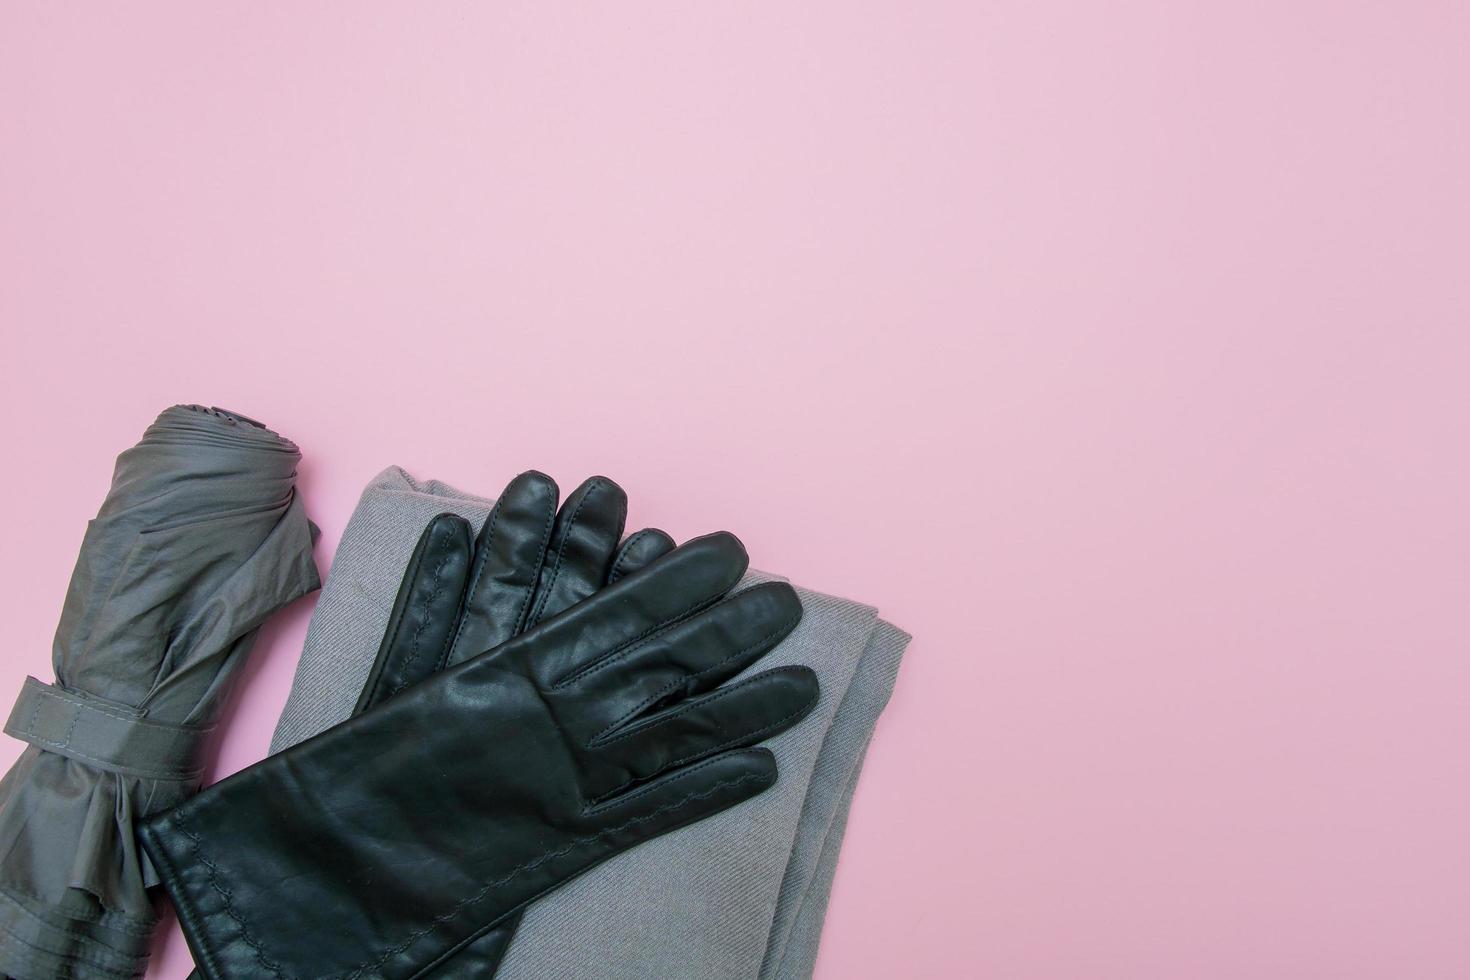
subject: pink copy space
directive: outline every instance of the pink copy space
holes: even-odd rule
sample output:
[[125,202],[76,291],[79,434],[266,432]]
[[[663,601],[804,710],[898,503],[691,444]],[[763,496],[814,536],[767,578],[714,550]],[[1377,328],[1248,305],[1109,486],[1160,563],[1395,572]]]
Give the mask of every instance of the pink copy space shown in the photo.
[[[600,471],[628,486],[637,519],[684,537],[722,526],[742,534],[759,566],[872,603],[916,636],[859,788],[817,970],[820,980],[876,978],[1462,978],[1470,975],[1470,660],[1467,640],[1470,314],[1470,6],[1457,2],[816,3],[64,4],[0,6],[0,405],[6,423],[0,606],[6,691],[29,673],[50,679],[49,643],[83,527],[104,496],[113,459],[167,403],[209,401],[268,421],[304,447],[301,483],[327,564],[362,484],[388,462],[489,493],[530,465],[571,484]],[[216,777],[263,756],[312,608],[306,599],[269,627],[232,710]],[[170,926],[153,975],[184,978],[188,952]]]

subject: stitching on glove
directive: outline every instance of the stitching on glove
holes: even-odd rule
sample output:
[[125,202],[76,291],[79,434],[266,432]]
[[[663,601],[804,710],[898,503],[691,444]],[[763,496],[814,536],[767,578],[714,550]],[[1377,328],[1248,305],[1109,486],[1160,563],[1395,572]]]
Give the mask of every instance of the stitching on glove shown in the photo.
[[[526,589],[515,619],[511,635],[517,635],[526,631],[526,619],[531,601],[537,590],[540,567],[538,563],[537,574]],[[547,517],[543,527],[537,552],[539,562],[544,562],[545,553],[553,532],[556,510],[554,506],[548,509]]]
[[[820,698],[819,690],[802,705],[787,715],[755,731],[735,736],[715,746],[694,751],[676,760],[666,763],[647,775],[630,777],[614,789],[596,798],[592,803],[600,804],[621,792],[633,783],[642,780],[654,779],[663,774],[695,759],[722,751],[743,741],[758,742],[768,734],[782,729],[790,722],[811,709]],[[753,683],[775,671],[769,671],[732,686],[728,692]],[[621,739],[653,726],[649,725],[616,737]],[[723,696],[723,692],[703,702],[707,704]]]
[[[584,814],[591,814],[615,806],[624,806],[630,801],[636,799],[660,788],[655,782],[626,794],[618,799],[615,804],[611,801],[590,804],[584,807]],[[761,775],[748,773],[735,779],[718,782],[704,793],[687,796],[670,807],[662,807],[650,814],[651,817],[669,808],[677,808],[694,797],[706,798],[723,786],[738,785],[748,781],[761,779]],[[712,758],[692,766],[682,774],[683,778],[717,763],[719,759]],[[623,829],[623,825],[613,829],[614,831]]]
[[538,589],[540,597],[526,625],[527,630],[536,624],[543,613],[563,566],[566,549],[573,535],[577,520],[584,507],[599,490],[603,489],[603,484],[599,481],[590,485],[570,517],[558,548],[554,564],[551,570],[549,581],[544,589]]
[[[464,595],[462,606],[467,607],[477,591],[490,550],[489,544],[493,541],[501,511],[501,502],[497,501],[490,513],[484,535],[483,547],[477,547],[472,574]],[[464,631],[467,620],[461,609],[458,623],[453,634],[445,644],[436,663],[436,673],[443,670]]]
[[225,911],[236,923],[240,932],[240,938],[253,950],[258,963],[280,980],[289,980],[276,963],[267,957],[262,946],[251,933],[243,916],[235,909],[231,892],[219,882],[220,868],[203,855],[201,838],[186,826],[182,814],[173,815],[173,824],[191,840],[194,857],[208,869],[207,880],[213,889],[223,897]]
[[[632,817],[620,824],[573,840],[513,869],[505,875],[486,884],[480,891],[465,899],[396,946],[383,951],[376,959],[366,960],[351,969],[344,980],[359,980],[367,969],[379,967],[391,956],[404,951],[467,907],[483,899],[493,890],[508,883],[520,875],[587,843],[619,833],[635,825],[652,821],[663,814],[680,808],[697,799],[706,799],[723,790],[763,779],[760,774],[747,774],[731,779],[718,781],[704,791],[694,791],[675,801],[663,805],[644,815]],[[221,884],[222,870],[204,856],[201,837],[189,829],[182,813],[174,812],[170,818],[172,823],[191,840],[193,856],[208,870],[207,881],[223,899],[225,912],[238,926],[240,938],[251,948],[258,963],[279,980],[292,980],[266,955],[260,942],[253,936],[243,915],[235,908],[232,893]],[[623,805],[657,788],[651,784],[618,801]],[[690,769],[685,775],[691,775],[717,761],[711,760]],[[583,808],[585,813],[594,812],[604,806]]]
[[[398,643],[398,638],[408,617],[404,615],[390,618],[388,625],[392,632],[385,634],[383,644],[371,670],[362,698],[370,706],[375,704],[386,698],[387,694],[379,694],[379,689],[393,680],[390,674],[394,664],[392,654]],[[427,553],[421,555],[416,548],[404,573],[405,580],[415,577],[427,558]],[[434,527],[437,517],[430,522],[430,527]]]
[[431,620],[431,613],[434,603],[442,590],[441,580],[443,571],[452,557],[452,549],[446,545],[434,573],[432,590],[423,603],[420,623],[413,636],[409,656],[398,668],[399,679],[395,686],[389,691],[387,697],[391,697],[409,685],[407,674],[408,669],[417,659],[420,652],[420,642]]
[[[748,774],[729,780],[718,781],[704,792],[693,792],[676,801],[662,806],[645,815],[632,817],[621,824],[571,841],[562,847],[548,851],[536,859],[516,867],[503,877],[489,882],[476,894],[462,901],[450,910],[435,917],[430,924],[407,938],[404,942],[383,952],[376,960],[363,961],[344,980],[359,980],[367,969],[379,967],[390,957],[405,950],[467,907],[481,900],[493,890],[506,884],[526,871],[532,870],[548,861],[566,854],[580,846],[606,836],[614,835],[632,826],[653,820],[664,813],[680,808],[697,799],[706,799],[723,789],[740,785],[750,781],[759,781],[762,777],[756,774]],[[649,787],[629,797],[630,800],[654,787]]]
[[[600,732],[588,743],[590,747],[610,744],[643,730],[646,726],[635,727],[622,734],[613,736],[609,734],[669,694],[688,683],[718,670],[732,661],[746,656],[775,637],[789,631],[801,618],[803,612],[799,609],[779,626],[742,649],[728,655],[712,665],[672,681]],[[692,702],[659,719],[663,721],[672,719],[702,703],[708,703],[725,695],[721,694],[700,702]],[[736,685],[727,689],[726,693],[742,685]]]
[[750,589],[724,596],[717,602],[707,605],[702,602],[688,608],[653,626],[609,651],[600,658],[553,684],[550,690],[559,691],[613,664],[631,654],[658,635],[679,625],[707,609],[712,610],[732,601]]
[[631,536],[623,543],[618,557],[608,575],[608,585],[614,584],[626,574],[624,568],[637,543],[644,538],[652,535],[654,528],[645,528]]
[[[601,748],[661,726],[688,712],[707,706],[726,697],[731,696],[740,690],[762,681],[766,678],[785,670],[785,668],[774,668],[720,689],[709,696],[693,701],[667,714],[657,715],[626,731],[600,740],[594,739],[591,747]],[[814,702],[810,700],[803,706],[803,710]]]

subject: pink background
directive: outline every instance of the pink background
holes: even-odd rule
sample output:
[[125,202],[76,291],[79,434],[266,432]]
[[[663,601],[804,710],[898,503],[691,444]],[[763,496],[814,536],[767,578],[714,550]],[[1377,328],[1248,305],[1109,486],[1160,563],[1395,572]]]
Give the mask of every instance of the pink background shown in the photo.
[[[0,394],[9,474],[1,486],[4,686],[49,673],[49,642],[84,523],[104,497],[112,460],[167,403],[210,401],[263,419],[298,441],[324,569],[363,482],[388,462],[488,493],[533,464],[570,484],[601,471],[628,486],[637,518],[684,536],[723,526],[742,534],[759,565],[871,603],[917,636],[870,755],[834,891],[820,978],[1462,978],[1470,974],[1470,668],[1467,652],[1470,310],[1470,7],[1458,2],[1000,3],[4,4],[0,9]],[[312,608],[306,599],[268,629],[232,715],[218,775],[263,755]],[[176,935],[163,944],[157,976],[184,977],[187,954]]]

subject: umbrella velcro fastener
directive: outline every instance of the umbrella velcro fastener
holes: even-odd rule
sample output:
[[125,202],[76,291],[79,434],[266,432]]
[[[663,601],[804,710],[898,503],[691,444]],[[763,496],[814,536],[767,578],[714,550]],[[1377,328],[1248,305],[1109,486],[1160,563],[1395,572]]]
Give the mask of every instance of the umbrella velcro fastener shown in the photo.
[[196,781],[203,775],[202,752],[205,740],[214,726],[174,725],[151,720],[124,706],[79,691],[71,690],[28,677],[3,730],[8,734],[47,751],[73,759],[92,768],[140,778],[175,781]]

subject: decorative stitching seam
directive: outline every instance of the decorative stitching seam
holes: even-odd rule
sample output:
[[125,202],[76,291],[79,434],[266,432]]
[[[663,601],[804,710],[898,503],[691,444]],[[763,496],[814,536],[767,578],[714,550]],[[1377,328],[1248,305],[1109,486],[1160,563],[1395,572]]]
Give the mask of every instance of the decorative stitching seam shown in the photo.
[[739,592],[728,594],[715,603],[707,604],[702,600],[698,603],[653,626],[606,653],[600,658],[553,684],[551,690],[561,690],[613,664],[634,652],[638,648],[662,633],[675,628],[691,618],[707,610],[711,611],[735,600],[749,592],[766,589],[769,583],[763,583]]
[[462,607],[458,614],[458,622],[452,636],[447,640],[436,662],[436,673],[444,668],[464,631],[467,620],[466,612],[477,592],[490,551],[490,545],[498,528],[499,517],[501,513],[501,502],[497,501],[487,519],[483,542],[476,549],[473,572],[465,592]]
[[[594,803],[605,801],[621,792],[635,782],[656,778],[671,770],[701,757],[714,754],[743,742],[757,743],[768,734],[779,731],[794,719],[809,711],[821,697],[818,693],[787,715],[757,730],[735,736],[713,747],[706,747],[664,764],[651,773],[640,776],[631,776],[620,785],[597,798]],[[733,690],[769,675],[767,672],[731,688]],[[623,738],[637,730],[617,737]]]
[[66,747],[70,746],[71,741],[74,736],[75,729],[81,716],[81,712],[73,712],[65,734],[62,738],[62,747]]
[[732,600],[734,596],[728,595],[716,602],[708,605],[701,603],[689,607],[650,627],[643,632],[623,642],[594,661],[552,684],[551,690],[558,691],[570,686],[626,657],[662,633],[673,629],[701,612],[714,609]]
[[[674,691],[693,681],[719,670],[731,662],[744,658],[776,637],[788,633],[801,618],[802,613],[799,609],[794,615],[768,633],[744,647],[726,656],[716,663],[670,682],[608,726],[590,741],[589,747],[607,745],[643,730],[647,725],[633,727],[627,733],[609,737],[610,733]],[[667,721],[702,704],[707,704],[733,691],[755,679],[755,677],[726,689],[722,693],[701,701],[692,702],[678,709],[670,715],[660,717],[657,721]]]
[[578,517],[585,506],[602,487],[600,482],[591,485],[583,495],[569,519],[562,536],[548,582],[544,589],[538,589],[539,599],[526,624],[526,629],[533,627],[541,617],[563,566],[565,551],[574,531]]
[[431,620],[430,612],[442,589],[441,581],[442,573],[452,557],[452,551],[446,546],[445,550],[435,571],[430,593],[422,604],[421,620],[412,638],[409,655],[398,668],[399,682],[388,692],[387,697],[392,697],[410,684],[406,675],[408,668],[418,659],[421,639]]
[[625,573],[623,569],[634,547],[645,537],[649,535],[650,529],[646,528],[637,532],[624,542],[608,574],[607,581],[609,585],[616,583]]
[[[198,973],[218,974],[218,958],[209,937],[202,933],[199,923],[202,915],[192,902],[184,900],[187,896],[182,876],[178,872],[173,856],[161,842],[157,831],[149,824],[144,824],[137,829],[141,839],[152,845],[155,868],[173,901],[178,921],[181,927],[196,939],[195,959]],[[177,826],[177,815],[163,818]]]
[[[599,803],[590,802],[584,809],[584,814],[590,814],[615,806],[624,807],[631,801],[663,787],[657,783],[650,783],[621,797],[616,802],[606,801]],[[727,780],[717,783],[702,794],[692,794],[701,798],[706,798],[725,785],[737,785],[754,780],[758,781],[763,778],[760,774],[748,773],[733,780]],[[687,779],[695,773],[718,763],[721,759],[711,758],[690,767],[676,778]],[[693,796],[690,796],[673,805],[676,809]],[[655,811],[650,816],[655,815],[664,808]]]
[[[634,826],[655,820],[696,800],[707,799],[724,789],[737,787],[752,781],[761,781],[764,776],[748,773],[736,778],[718,781],[703,791],[694,791],[674,801],[662,805],[644,815],[631,817],[622,823],[570,841],[564,846],[546,851],[538,857],[513,868],[505,875],[489,882],[480,890],[432,919],[429,924],[411,935],[401,943],[385,950],[375,959],[366,960],[352,968],[344,980],[359,980],[367,970],[379,967],[392,956],[404,951],[472,904],[479,902],[495,889],[555,858],[560,857],[583,845],[618,834]],[[235,908],[231,892],[220,883],[221,869],[202,855],[202,838],[186,827],[179,813],[171,816],[173,824],[191,840],[194,857],[208,870],[208,883],[224,900],[224,911],[239,926],[240,940],[250,946],[260,964],[279,980],[291,980],[282,971],[280,965],[269,959],[260,943],[254,938],[243,915]],[[622,803],[626,803],[656,788],[651,785],[628,796]],[[584,812],[592,812],[599,807],[587,807]],[[704,767],[698,765],[692,772]]]
[[645,815],[632,817],[623,823],[571,841],[562,847],[545,852],[540,857],[518,866],[502,877],[489,882],[476,894],[462,901],[450,910],[435,917],[429,925],[408,937],[404,942],[383,952],[376,960],[366,961],[356,967],[344,980],[358,980],[366,969],[379,967],[390,957],[407,949],[437,927],[452,918],[467,907],[481,900],[494,889],[506,884],[515,878],[557,857],[563,856],[580,846],[600,838],[617,834],[637,824],[648,822],[667,812],[680,808],[697,799],[706,799],[723,789],[738,786],[751,781],[759,781],[762,777],[755,774],[747,774],[734,779],[718,781],[704,792],[693,792],[672,803],[662,805]]
[[511,632],[512,637],[525,632],[525,621],[529,611],[531,601],[538,589],[540,568],[544,565],[546,551],[552,537],[556,512],[556,507],[549,509],[542,531],[537,552],[538,556],[537,574],[533,578],[523,597],[522,602],[518,609]]
[[267,957],[262,946],[252,935],[244,918],[234,907],[232,892],[219,883],[220,871],[219,867],[204,856],[202,850],[202,839],[185,825],[182,815],[176,813],[173,817],[173,824],[191,840],[194,857],[208,869],[207,879],[211,887],[223,898],[225,911],[236,923],[240,931],[240,938],[254,951],[256,960],[272,974],[281,980],[288,980],[280,966]]
[[[369,672],[369,676],[359,697],[359,702],[365,705],[364,709],[374,706],[387,697],[387,693],[379,694],[380,690],[393,679],[390,675],[393,667],[392,651],[397,648],[399,635],[403,632],[403,626],[407,616],[393,617],[390,612],[390,619],[385,628],[392,632],[385,632],[383,643]],[[416,577],[427,556],[419,553],[417,544],[404,573],[404,578]],[[426,531],[434,526],[437,517],[426,526]],[[394,609],[398,602],[395,597]]]

